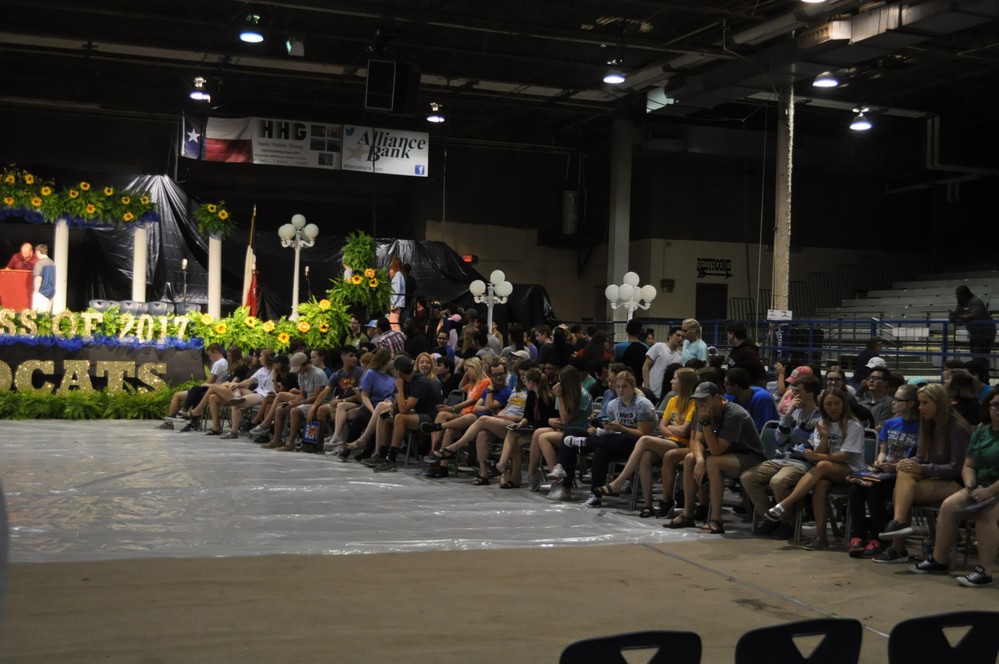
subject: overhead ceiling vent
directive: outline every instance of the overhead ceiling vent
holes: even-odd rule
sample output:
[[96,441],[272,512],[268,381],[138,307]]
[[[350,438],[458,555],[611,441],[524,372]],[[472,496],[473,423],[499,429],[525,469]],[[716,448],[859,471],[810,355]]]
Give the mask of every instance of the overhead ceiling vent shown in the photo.
[[852,26],[850,20],[832,20],[821,25],[806,29],[799,33],[796,39],[798,47],[802,49],[811,48],[834,41],[849,41],[852,37]]
[[642,34],[652,32],[653,28],[653,24],[645,20],[633,19],[617,16],[604,16],[595,18],[592,23],[581,23],[580,28],[584,30],[593,30],[599,28],[605,30],[615,30],[630,33],[637,32]]

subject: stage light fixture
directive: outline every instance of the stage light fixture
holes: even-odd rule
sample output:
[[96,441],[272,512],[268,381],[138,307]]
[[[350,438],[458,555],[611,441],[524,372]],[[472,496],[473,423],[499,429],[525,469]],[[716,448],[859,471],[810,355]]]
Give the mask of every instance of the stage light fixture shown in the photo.
[[294,37],[288,37],[285,44],[287,55],[294,57],[305,57],[305,48],[304,43],[301,39]]
[[612,69],[605,74],[603,78],[603,82],[614,85],[623,84],[626,80],[626,76],[620,70]]
[[443,105],[435,102],[430,102],[430,111],[426,117],[426,121],[436,124],[444,123],[446,119],[443,112]]
[[211,102],[211,94],[208,88],[208,83],[207,79],[201,76],[194,77],[193,86],[188,96],[193,100],[206,103]]
[[812,83],[813,87],[824,88],[833,88],[839,86],[840,80],[832,72],[826,71],[817,76]]
[[860,106],[853,109],[853,112],[857,114],[852,121],[850,125],[850,129],[856,131],[866,131],[871,129],[873,125],[866,116],[865,113],[869,112],[869,108]]
[[264,41],[264,36],[259,27],[261,16],[256,13],[248,13],[245,18],[243,26],[239,35],[239,39],[246,43],[258,44]]

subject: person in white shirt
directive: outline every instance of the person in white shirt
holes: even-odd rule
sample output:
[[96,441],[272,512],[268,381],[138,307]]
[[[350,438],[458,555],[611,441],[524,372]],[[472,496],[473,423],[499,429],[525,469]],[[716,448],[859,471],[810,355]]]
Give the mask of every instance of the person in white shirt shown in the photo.
[[682,364],[682,344],[684,340],[684,333],[681,327],[672,327],[665,342],[654,343],[647,352],[642,371],[644,385],[653,391],[658,398],[663,397],[663,380],[668,366],[672,364]]

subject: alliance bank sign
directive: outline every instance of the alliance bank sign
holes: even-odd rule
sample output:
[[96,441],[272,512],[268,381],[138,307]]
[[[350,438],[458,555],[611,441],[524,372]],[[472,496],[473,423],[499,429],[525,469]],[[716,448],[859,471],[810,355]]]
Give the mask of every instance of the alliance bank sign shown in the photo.
[[343,125],[343,148],[341,168],[347,170],[421,177],[427,177],[429,158],[429,134],[422,132],[412,132],[352,125]]

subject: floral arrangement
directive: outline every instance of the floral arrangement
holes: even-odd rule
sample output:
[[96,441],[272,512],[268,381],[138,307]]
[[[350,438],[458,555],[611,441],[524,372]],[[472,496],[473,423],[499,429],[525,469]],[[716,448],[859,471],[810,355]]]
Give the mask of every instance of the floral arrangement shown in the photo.
[[342,262],[345,268],[344,277],[331,279],[331,287],[327,293],[329,300],[348,309],[362,309],[365,313],[365,317],[390,311],[391,285],[387,268],[376,268],[376,255],[374,238],[362,232],[355,232],[347,236],[347,243],[342,251]]
[[194,213],[194,218],[197,222],[199,233],[206,237],[213,234],[218,234],[224,238],[229,236],[235,228],[235,221],[225,206],[224,200],[216,203],[205,203],[197,207]]
[[304,339],[307,346],[311,348],[338,347],[349,331],[349,314],[345,308],[336,306],[328,299],[317,300],[313,297],[310,301],[299,304],[297,310],[299,317],[295,324],[295,329],[298,336]]
[[51,223],[58,219],[64,219],[76,225],[93,226],[139,224],[157,220],[156,207],[148,192],[118,191],[112,186],[95,186],[85,180],[59,190],[54,181],[43,179],[11,163],[0,174],[0,219],[12,216],[19,216],[35,223]]

